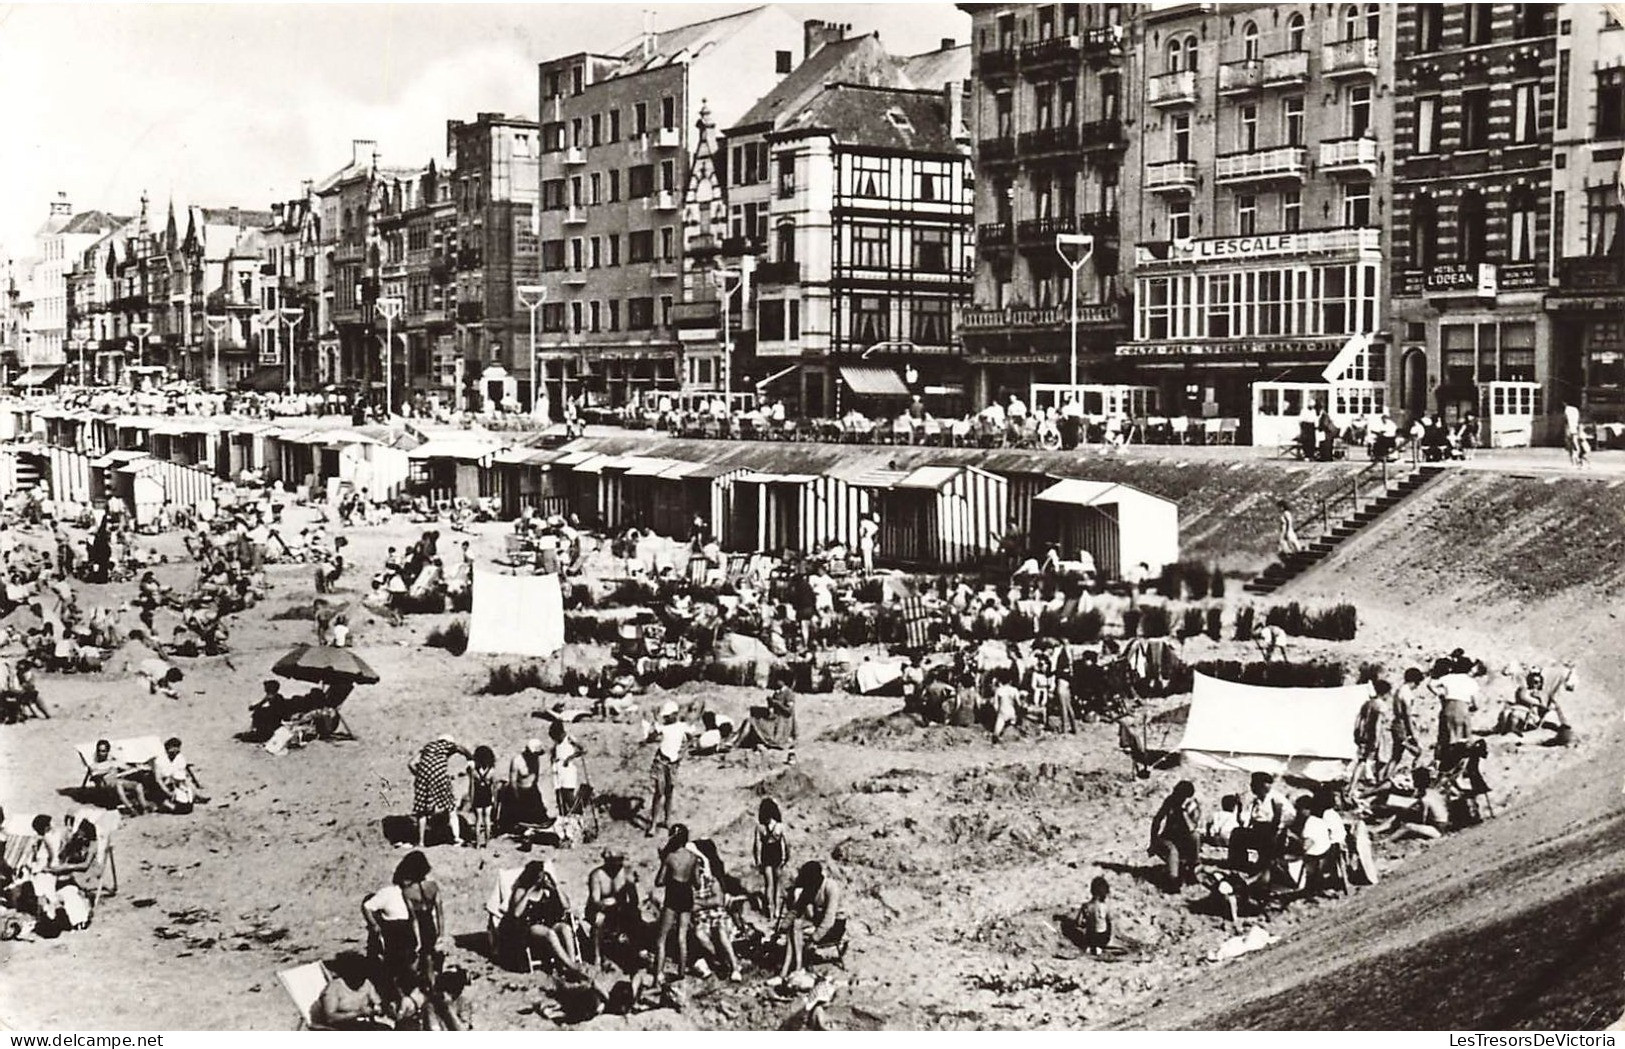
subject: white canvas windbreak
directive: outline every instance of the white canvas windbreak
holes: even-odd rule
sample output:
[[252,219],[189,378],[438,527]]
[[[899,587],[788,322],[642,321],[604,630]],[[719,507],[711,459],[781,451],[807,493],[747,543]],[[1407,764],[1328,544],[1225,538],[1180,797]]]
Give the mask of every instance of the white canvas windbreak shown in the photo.
[[1188,761],[1209,767],[1296,775],[1319,781],[1332,781],[1346,776],[1349,762],[1357,756],[1353,733],[1358,714],[1369,692],[1361,685],[1326,688],[1276,688],[1228,682],[1197,673],[1194,680],[1190,710],[1180,748]]
[[558,575],[508,575],[475,569],[468,642],[468,652],[547,657],[564,645],[564,619],[561,588]]

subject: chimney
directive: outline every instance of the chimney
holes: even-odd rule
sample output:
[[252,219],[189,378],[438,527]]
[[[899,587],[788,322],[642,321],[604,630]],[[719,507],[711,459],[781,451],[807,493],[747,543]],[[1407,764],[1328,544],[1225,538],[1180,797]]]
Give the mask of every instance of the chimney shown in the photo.
[[828,44],[842,40],[851,28],[851,24],[827,23],[818,19],[809,19],[804,21],[804,60],[811,57]]
[[55,199],[50,205],[49,212],[50,216],[60,216],[67,217],[72,215],[72,207],[65,191],[58,191]]
[[284,213],[284,205],[281,203],[273,203],[271,209],[273,217],[273,225],[279,227],[283,225]]
[[656,54],[658,38],[654,30],[654,22],[655,12],[651,9],[644,9],[644,16],[642,42],[642,53],[645,60],[651,58]]
[[352,157],[351,166],[359,167],[376,161],[376,141],[370,140],[354,139],[352,143]]
[[939,49],[943,51],[952,50],[956,45],[955,38],[949,37],[940,38]]
[[313,180],[307,179],[301,181],[301,192],[302,198],[307,199],[313,194],[313,190],[314,184]]

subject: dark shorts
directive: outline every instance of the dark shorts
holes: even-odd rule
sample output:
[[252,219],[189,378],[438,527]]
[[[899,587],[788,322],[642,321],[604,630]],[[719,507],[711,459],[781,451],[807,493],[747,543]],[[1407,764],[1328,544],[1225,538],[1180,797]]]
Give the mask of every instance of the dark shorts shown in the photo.
[[763,841],[760,852],[760,867],[764,869],[773,869],[782,868],[785,863],[784,849],[782,843],[772,840]]
[[658,756],[651,766],[651,776],[654,789],[669,797],[672,792],[677,766]]
[[664,908],[678,914],[685,914],[693,911],[695,902],[693,885],[673,882],[665,885]]

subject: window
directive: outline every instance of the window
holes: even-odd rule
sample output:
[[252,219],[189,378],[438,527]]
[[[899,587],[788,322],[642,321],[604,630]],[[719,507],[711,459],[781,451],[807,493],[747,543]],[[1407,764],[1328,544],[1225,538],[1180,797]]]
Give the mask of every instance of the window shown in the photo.
[[1535,369],[1536,327],[1533,323],[1503,324],[1499,328],[1500,378],[1505,381],[1536,382]]
[[571,145],[578,148],[583,146],[584,142],[584,121],[580,118],[576,118],[571,121]]
[[542,331],[552,333],[563,333],[566,325],[566,304],[562,302],[547,302],[542,305],[540,312],[540,326]]
[[1236,234],[1242,236],[1249,236],[1255,234],[1257,227],[1257,197],[1250,194],[1242,194],[1235,197],[1236,211]]
[[924,162],[919,162],[915,176],[915,197],[920,202],[941,202],[950,200],[949,177],[946,172],[931,170],[921,170]]
[[785,50],[777,50],[775,54],[775,72],[782,75],[791,72],[793,65],[793,52]]
[[1351,312],[1348,308],[1351,290],[1347,267],[1331,266],[1318,269],[1320,292],[1320,331],[1324,334],[1342,334],[1348,329]]
[[639,297],[627,299],[627,328],[631,331],[651,330],[654,326],[654,299],[647,297]]
[[944,346],[950,344],[952,316],[952,303],[946,299],[915,299],[910,304],[910,339],[917,344],[928,346]]
[[591,236],[588,242],[589,252],[588,250],[589,268],[595,269],[600,268],[602,264],[601,243],[601,238],[598,236]]
[[672,96],[664,96],[661,101],[662,129],[674,129],[677,123],[676,110],[676,99]]
[[1183,65],[1185,70],[1193,73],[1198,71],[1198,41],[1195,35],[1185,37],[1184,46],[1184,56]]
[[793,339],[799,339],[801,335],[800,312],[800,300],[790,300],[788,304],[789,309],[788,318],[788,338]]
[[1238,108],[1238,139],[1239,147],[1242,151],[1251,152],[1256,151],[1258,147],[1258,110],[1256,105],[1250,104],[1244,104]]
[[617,234],[612,234],[607,237],[608,253],[607,265],[610,267],[618,267],[620,264],[620,236]]
[[661,259],[668,262],[672,261],[676,258],[675,245],[675,231],[673,227],[662,227],[660,231]]
[[1119,117],[1121,94],[1121,79],[1117,73],[1101,74],[1099,81],[1100,118],[1104,120],[1115,120]]
[[1436,3],[1415,4],[1419,29],[1419,49],[1424,52],[1439,50],[1442,44],[1444,6]]
[[594,173],[589,176],[589,191],[588,200],[590,204],[595,205],[602,203],[602,176],[598,173]]
[[582,238],[571,238],[570,243],[570,269],[579,272],[585,268],[585,246]]
[[929,273],[949,273],[952,268],[950,264],[952,239],[952,231],[945,229],[915,229],[913,237],[913,250],[912,267],[916,272]]
[[1259,31],[1256,22],[1249,21],[1244,24],[1242,33],[1243,47],[1243,59],[1248,62],[1255,62],[1259,60],[1260,56]]
[[573,207],[581,207],[584,203],[584,183],[581,176],[575,176],[570,179],[570,202]]
[[1191,238],[1191,198],[1174,198],[1169,201],[1168,210],[1169,236],[1171,240],[1187,240]]
[[1485,213],[1482,192],[1469,187],[1460,194],[1457,206],[1457,260],[1466,263],[1483,261],[1485,255]]
[[609,191],[608,200],[611,202],[616,202],[620,200],[620,174],[618,170],[611,170],[609,173]]
[[648,107],[646,102],[637,102],[634,107],[634,127],[633,134],[637,136],[645,135],[648,130]]
[[579,334],[583,331],[584,325],[584,304],[579,301],[574,301],[570,303],[571,321],[571,331],[575,334]]
[[1283,137],[1286,145],[1299,146],[1304,145],[1304,97],[1300,95],[1286,96],[1282,102]]
[[856,196],[877,199],[890,199],[890,163],[888,158],[857,156],[852,158],[853,168],[852,193]]
[[675,160],[663,160],[660,167],[661,181],[661,190],[668,192],[675,192]]
[[1440,144],[1441,116],[1440,98],[1436,97],[1421,97],[1417,103],[1416,134],[1416,153],[1421,154],[1431,154],[1437,152]]
[[1301,227],[1301,191],[1294,189],[1282,191],[1281,198],[1281,228],[1288,232],[1297,232]]
[[1058,127],[1074,127],[1077,123],[1077,82],[1073,80],[1063,80],[1057,86]]
[[639,199],[648,197],[652,194],[654,181],[654,169],[652,165],[639,165],[628,169],[627,178],[627,195],[629,199]]
[[1440,333],[1443,356],[1443,385],[1456,388],[1470,387],[1474,384],[1476,350],[1475,329],[1474,325],[1441,325]]
[[1361,38],[1363,34],[1364,25],[1360,10],[1355,5],[1346,5],[1342,13],[1343,40],[1353,40]]
[[1183,44],[1178,38],[1169,40],[1166,46],[1165,69],[1166,73],[1178,73],[1181,69],[1183,50]]
[[995,126],[998,138],[1007,138],[1013,135],[1013,93],[1006,90],[997,92],[994,97],[995,105]]
[[1488,147],[1488,138],[1490,103],[1490,91],[1486,88],[1465,90],[1462,94],[1462,149],[1483,149]]
[[1056,34],[1056,7],[1052,5],[1040,8],[1038,12],[1038,40],[1043,41],[1053,39]]
[[592,301],[588,304],[589,328],[590,332],[598,332],[602,330],[602,304],[598,301]]
[[1031,177],[1034,218],[1042,220],[1052,219],[1055,214],[1055,198],[1052,177],[1048,172],[1035,172]]
[[1566,237],[1566,191],[1558,190],[1553,193],[1552,228],[1550,237],[1551,255],[1555,258],[1562,258],[1567,254]]
[[566,206],[566,180],[561,178],[544,180],[541,185],[541,208],[545,211],[563,210]]
[[1424,193],[1416,196],[1411,210],[1410,233],[1410,252],[1412,265],[1418,269],[1430,269],[1438,262],[1438,216],[1436,203],[1430,195]]
[[852,341],[857,345],[866,347],[889,339],[890,300],[881,296],[857,296],[852,299]]
[[773,299],[761,299],[757,304],[757,338],[763,341],[781,341],[785,338],[786,322],[785,301]]
[[1177,112],[1170,119],[1171,139],[1171,149],[1174,161],[1190,161],[1191,115],[1187,112]]
[[1348,132],[1350,137],[1359,138],[1366,137],[1371,131],[1371,87],[1362,85],[1350,88],[1348,95]]
[[590,118],[590,144],[593,146],[598,146],[602,144],[602,116],[599,114],[593,114]]
[[633,264],[647,263],[653,260],[654,244],[654,235],[652,230],[631,231],[628,235],[628,261]]
[[1036,117],[1036,127],[1040,130],[1047,130],[1055,127],[1055,88],[1053,84],[1046,83],[1034,85],[1034,110]]
[[1468,47],[1490,43],[1492,39],[1493,5],[1487,4],[1470,3],[1463,5],[1465,16],[1465,42]]
[[1537,84],[1532,83],[1521,83],[1513,86],[1513,143],[1529,143],[1534,141],[1539,133]]
[[544,272],[553,272],[565,270],[565,241],[560,239],[541,242],[541,264]]
[[670,330],[673,326],[675,301],[673,295],[661,295],[660,300],[660,321],[661,327]]
[[547,88],[546,94],[548,98],[555,98],[559,97],[563,94],[562,75],[559,71],[548,72],[546,80]]
[[1368,3],[1364,5],[1365,15],[1365,36],[1372,40],[1378,40],[1381,35],[1381,6],[1377,3]]
[[1619,256],[1625,248],[1625,238],[1620,238],[1621,216],[1625,211],[1620,202],[1614,186],[1606,184],[1587,191],[1587,254],[1594,257]]
[[866,224],[855,224],[852,228],[852,266],[867,269],[886,269],[889,265],[889,230],[885,226]]
[[787,263],[796,261],[796,227],[793,220],[781,222],[776,229],[776,261]]
[[1228,338],[1231,334],[1231,309],[1230,311],[1232,274],[1211,275],[1206,278],[1207,304],[1205,330],[1205,336],[1215,338]]
[[1016,39],[1015,15],[1010,14],[999,16],[997,23],[999,50],[1008,52],[1014,48]]
[[778,194],[781,199],[793,197],[796,190],[795,167],[795,159],[793,155],[786,154],[779,157],[777,161],[777,172]]
[[1303,17],[1298,14],[1293,14],[1289,19],[1287,25],[1287,37],[1288,45],[1286,50],[1290,52],[1304,51],[1305,47],[1305,23]]
[[1343,187],[1342,206],[1342,224],[1346,227],[1364,227],[1372,225],[1371,207],[1372,203],[1372,191],[1369,183],[1348,183]]
[[1602,71],[1597,74],[1597,114],[1596,137],[1609,139],[1625,137],[1625,69],[1616,68]]
[[584,69],[580,66],[576,66],[571,69],[571,76],[572,94],[578,96],[584,93]]
[[608,141],[615,142],[619,141],[621,136],[621,112],[617,109],[611,109],[608,114]]
[[1172,313],[1170,294],[1170,279],[1165,277],[1156,277],[1141,282],[1145,293],[1144,300],[1146,304],[1143,321],[1143,337],[1150,339],[1166,339],[1170,337],[1170,324]]
[[1510,262],[1528,262],[1535,260],[1536,220],[1536,204],[1533,189],[1527,186],[1515,186],[1511,191],[1509,203],[1510,245]]

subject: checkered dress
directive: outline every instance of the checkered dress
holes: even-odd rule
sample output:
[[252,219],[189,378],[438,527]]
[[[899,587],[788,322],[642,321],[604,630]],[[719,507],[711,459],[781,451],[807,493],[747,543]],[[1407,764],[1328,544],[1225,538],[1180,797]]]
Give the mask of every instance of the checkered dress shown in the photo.
[[456,746],[450,742],[438,739],[425,744],[418,757],[414,782],[413,815],[424,815],[452,811],[457,805],[448,767],[449,757],[456,752]]

